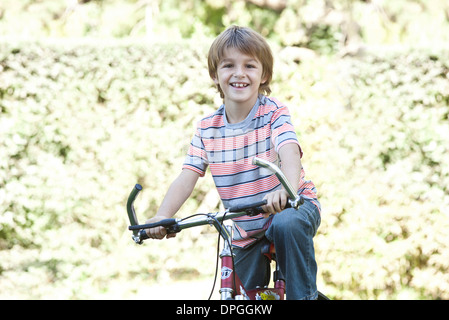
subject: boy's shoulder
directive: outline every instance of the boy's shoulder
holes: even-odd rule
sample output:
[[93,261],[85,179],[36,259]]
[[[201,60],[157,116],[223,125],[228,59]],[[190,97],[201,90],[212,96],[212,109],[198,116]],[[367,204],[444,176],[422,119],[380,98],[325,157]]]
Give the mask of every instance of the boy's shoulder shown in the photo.
[[223,125],[224,125],[223,118],[225,112],[224,109],[224,105],[221,105],[217,110],[202,117],[198,122],[200,125],[200,127],[219,127]]
[[259,100],[260,104],[257,112],[255,116],[258,117],[268,117],[273,121],[278,118],[281,114],[289,114],[289,111],[286,105],[280,101],[276,98],[272,97],[263,96],[263,98]]
[[287,108],[287,106],[276,98],[274,97],[261,96],[259,99],[260,103],[260,107],[262,107],[268,109],[275,110],[283,108]]

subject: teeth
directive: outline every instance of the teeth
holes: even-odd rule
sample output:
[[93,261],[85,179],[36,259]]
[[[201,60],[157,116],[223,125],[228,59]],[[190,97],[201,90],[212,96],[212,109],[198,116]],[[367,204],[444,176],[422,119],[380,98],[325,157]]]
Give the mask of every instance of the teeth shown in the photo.
[[233,83],[232,86],[240,88],[248,86],[246,85],[248,84],[239,83]]

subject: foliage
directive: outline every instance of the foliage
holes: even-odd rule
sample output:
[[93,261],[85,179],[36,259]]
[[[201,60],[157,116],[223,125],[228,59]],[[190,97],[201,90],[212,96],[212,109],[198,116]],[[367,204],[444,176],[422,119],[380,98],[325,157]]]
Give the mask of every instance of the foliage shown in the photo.
[[444,0],[399,0],[391,1],[335,0],[331,1],[317,0],[181,0],[157,0],[147,1],[125,0],[76,0],[70,1],[48,0],[43,1],[21,0],[4,0],[0,5],[0,34],[29,38],[61,37],[126,38],[145,38],[153,41],[216,36],[227,26],[234,24],[249,26],[280,45],[306,47],[325,54],[351,50],[360,45],[397,44],[432,46],[449,41],[449,3]]
[[[346,59],[341,62],[339,80],[345,103],[341,117],[331,118],[332,137],[326,147],[336,156],[321,153],[321,163],[333,159],[324,181],[333,183],[322,191],[325,199],[329,201],[331,217],[327,218],[318,241],[318,250],[326,251],[322,267],[323,281],[335,284],[341,297],[382,298],[446,298],[449,279],[446,272],[448,252],[446,231],[448,226],[449,193],[446,187],[449,183],[447,138],[449,134],[449,67],[447,53],[434,53],[425,51],[397,52],[391,50],[359,59]],[[345,273],[335,272],[335,266]],[[324,239],[329,236],[334,239],[330,241]],[[318,131],[325,130],[320,124]],[[324,139],[320,131],[319,138]]]
[[[132,297],[142,285],[169,279],[213,276],[216,234],[208,228],[185,231],[173,240],[136,247],[129,238],[124,206],[128,193],[136,181],[145,187],[136,204],[141,220],[153,214],[172,179],[177,175],[197,119],[222,102],[207,74],[205,56],[209,42],[185,41],[180,43],[149,45],[126,42],[105,43],[31,42],[2,43],[0,50],[0,134],[2,138],[0,169],[0,296],[26,298],[87,298],[107,296],[117,288],[121,298]],[[323,217],[316,243],[321,289],[334,298],[447,298],[449,249],[447,244],[449,164],[447,148],[449,104],[449,58],[444,51],[390,51],[340,59],[316,57],[297,63],[280,49],[276,49],[276,70],[273,94],[290,106],[305,155],[303,161],[308,175],[318,186],[323,207]],[[201,180],[192,197],[178,214],[182,217],[198,211],[217,210],[219,205],[210,177]]]
[[[66,280],[82,283],[86,276],[93,280],[106,275],[85,270],[79,275],[71,269],[81,266],[92,266],[89,261],[100,255],[108,259],[121,246],[125,252],[131,245],[126,228],[124,205],[126,198],[134,183],[140,182],[146,189],[140,200],[141,208],[149,208],[142,216],[152,216],[170,180],[177,174],[192,133],[194,120],[197,115],[210,111],[212,94],[204,59],[204,50],[195,45],[161,45],[150,48],[138,45],[99,46],[95,44],[58,46],[25,43],[21,44],[3,44],[1,50],[0,127],[2,139],[0,175],[0,194],[1,212],[0,243],[3,254],[9,256],[22,250],[34,252],[16,261],[3,257],[0,269],[4,278],[20,282],[19,274],[33,266],[46,267],[51,263],[52,281]],[[195,192],[194,197],[200,199],[211,186],[206,183]],[[188,212],[196,210],[195,200],[185,206]],[[141,260],[156,260],[148,252]],[[108,278],[118,270],[106,270]],[[191,82],[192,75],[198,78]],[[179,61],[186,61],[179,67]]]

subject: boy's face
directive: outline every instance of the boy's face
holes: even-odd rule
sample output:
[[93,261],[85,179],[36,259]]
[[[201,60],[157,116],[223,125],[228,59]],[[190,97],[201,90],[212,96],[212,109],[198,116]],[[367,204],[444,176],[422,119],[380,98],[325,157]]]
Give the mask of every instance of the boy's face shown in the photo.
[[246,102],[254,104],[259,92],[260,84],[267,80],[266,79],[262,79],[263,69],[262,65],[258,59],[254,57],[246,55],[235,48],[228,48],[224,51],[224,55],[218,65],[216,77],[213,79],[215,83],[220,86],[224,94],[225,103],[238,103],[243,104]]

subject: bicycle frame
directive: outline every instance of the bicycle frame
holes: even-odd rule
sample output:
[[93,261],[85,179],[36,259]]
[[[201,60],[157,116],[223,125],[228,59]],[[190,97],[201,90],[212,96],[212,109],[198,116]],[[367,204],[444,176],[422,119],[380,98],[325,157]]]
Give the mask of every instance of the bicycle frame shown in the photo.
[[[274,288],[258,288],[247,291],[240,280],[234,269],[232,247],[229,246],[229,242],[225,239],[225,243],[222,251],[220,255],[221,261],[221,287],[219,291],[221,300],[284,300],[285,294],[285,282],[281,279],[275,279],[275,283]],[[227,236],[231,237],[231,227],[226,226],[226,230]]]

